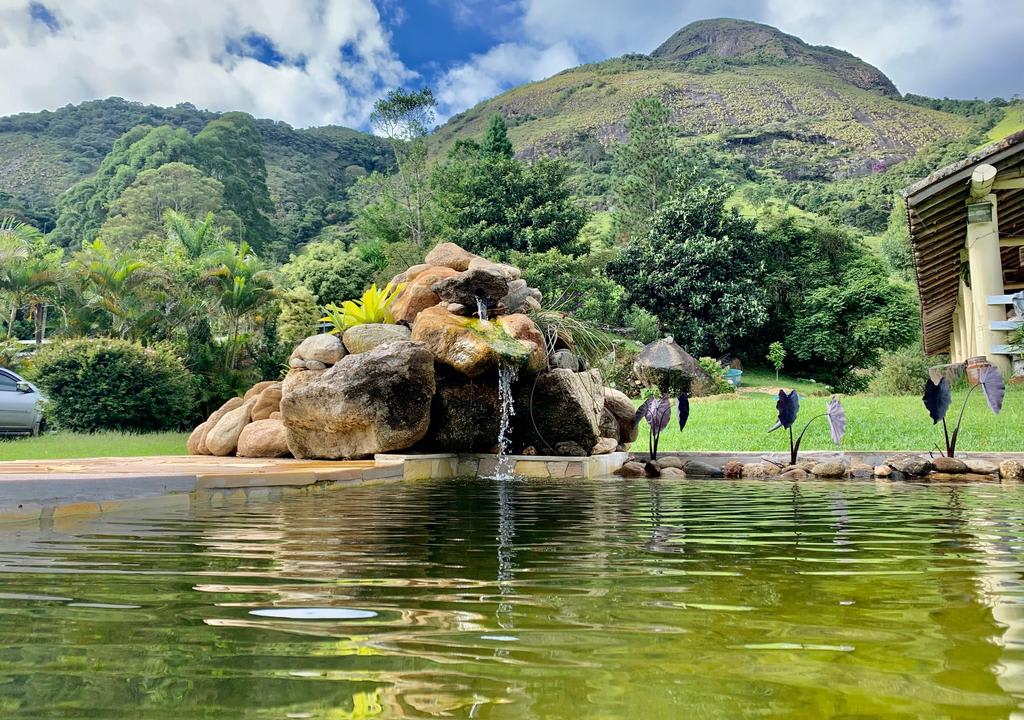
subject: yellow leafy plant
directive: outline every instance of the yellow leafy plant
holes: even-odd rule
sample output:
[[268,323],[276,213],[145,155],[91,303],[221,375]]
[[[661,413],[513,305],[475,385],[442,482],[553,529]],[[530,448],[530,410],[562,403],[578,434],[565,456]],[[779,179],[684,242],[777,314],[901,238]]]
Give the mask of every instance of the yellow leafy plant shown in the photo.
[[333,325],[332,334],[336,334],[356,325],[376,323],[394,324],[395,320],[389,308],[392,303],[405,286],[403,282],[396,286],[389,282],[383,289],[374,284],[365,292],[360,299],[343,301],[341,305],[330,303],[324,306],[326,314],[320,321]]

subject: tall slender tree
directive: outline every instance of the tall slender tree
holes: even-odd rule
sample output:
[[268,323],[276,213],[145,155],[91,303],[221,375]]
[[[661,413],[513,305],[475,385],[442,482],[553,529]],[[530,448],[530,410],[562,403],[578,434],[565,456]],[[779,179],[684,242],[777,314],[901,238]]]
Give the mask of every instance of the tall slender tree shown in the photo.
[[621,232],[629,238],[643,232],[649,221],[671,195],[674,181],[680,171],[680,157],[674,143],[675,133],[670,123],[671,113],[658,98],[645,98],[634,105],[627,119],[626,126],[629,136],[628,141],[614,147],[614,170],[619,180],[616,190],[615,219]]
[[391,140],[398,168],[395,174],[383,179],[377,178],[383,202],[401,209],[403,225],[408,238],[422,248],[427,242],[429,233],[429,208],[431,201],[426,138],[434,122],[436,101],[430,88],[409,92],[398,87],[376,102],[370,122]]
[[500,113],[496,113],[491,116],[488,126],[481,143],[481,152],[484,156],[497,157],[512,159],[514,155],[512,144],[508,136],[508,129],[504,118]]

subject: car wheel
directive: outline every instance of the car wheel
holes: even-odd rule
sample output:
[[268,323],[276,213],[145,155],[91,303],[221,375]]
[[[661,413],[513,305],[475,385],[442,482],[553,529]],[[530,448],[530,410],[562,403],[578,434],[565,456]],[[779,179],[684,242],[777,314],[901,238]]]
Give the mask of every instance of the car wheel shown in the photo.
[[46,423],[45,419],[40,419],[33,429],[32,435],[35,437],[38,437],[46,432]]

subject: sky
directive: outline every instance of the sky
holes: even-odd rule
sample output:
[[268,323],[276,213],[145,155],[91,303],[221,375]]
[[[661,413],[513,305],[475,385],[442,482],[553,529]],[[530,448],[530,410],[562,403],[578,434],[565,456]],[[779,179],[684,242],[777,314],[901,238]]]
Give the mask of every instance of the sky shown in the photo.
[[766,23],[812,43],[841,47],[883,70],[902,91],[940,97],[1009,97],[1024,90],[1024,0],[643,0],[202,0],[0,0],[0,115],[57,108],[72,103],[112,96],[167,106],[183,102],[214,110],[242,110],[302,127],[335,124],[366,129],[374,101],[390,88],[430,86],[437,96],[439,122],[515,85],[547,77],[571,66],[632,52],[648,53],[686,23],[710,17],[735,17]]

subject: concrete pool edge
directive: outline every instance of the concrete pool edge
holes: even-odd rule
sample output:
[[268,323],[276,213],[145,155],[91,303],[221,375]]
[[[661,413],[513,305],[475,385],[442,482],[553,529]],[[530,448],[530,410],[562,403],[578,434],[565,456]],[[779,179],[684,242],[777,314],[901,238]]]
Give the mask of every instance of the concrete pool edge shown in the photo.
[[[48,525],[66,518],[134,510],[218,507],[228,503],[272,500],[316,490],[328,490],[364,484],[492,475],[497,457],[487,454],[385,454],[366,461],[306,461],[290,459],[247,459],[231,457],[177,456],[0,462],[0,527],[26,523]],[[556,480],[608,478],[631,456],[627,452],[585,457],[540,456],[510,456],[517,476]],[[661,454],[704,462],[781,460],[781,453],[719,452],[674,452]],[[813,452],[802,453],[801,458],[820,460],[842,458],[864,462],[899,452]],[[1011,459],[1024,463],[1024,453],[966,453],[970,457],[997,461]],[[646,453],[634,453],[633,457],[644,458]]]
[[[195,506],[217,507],[226,503],[271,500],[316,489],[331,489],[370,483],[398,482],[494,473],[496,456],[481,454],[385,454],[366,461],[306,461],[290,459],[254,459],[202,456],[171,456],[0,462],[0,527],[15,524],[49,524],[64,518],[153,508],[184,509]],[[557,479],[587,478],[608,476],[628,458],[625,452],[583,458],[512,456],[516,474],[534,478]]]

